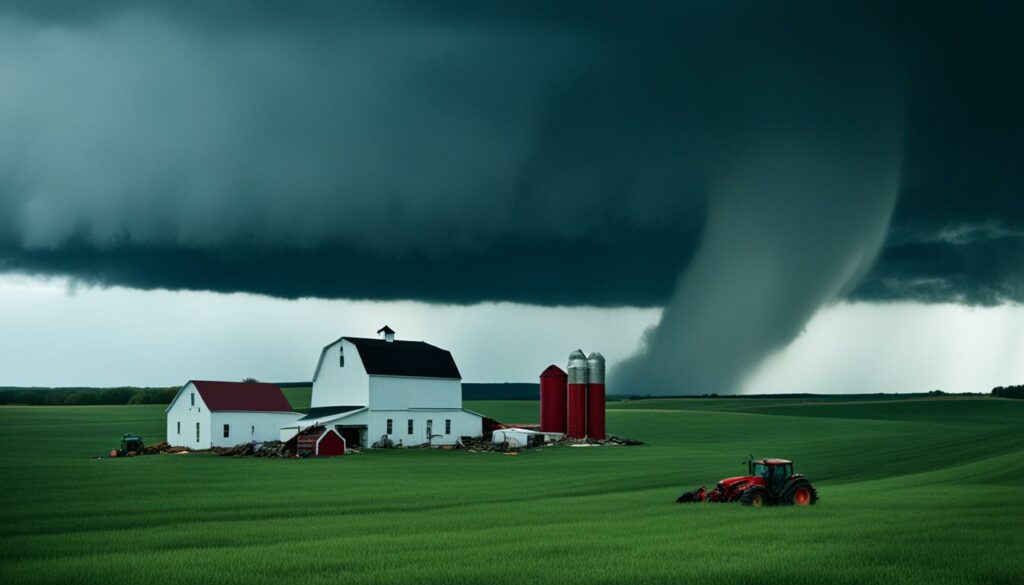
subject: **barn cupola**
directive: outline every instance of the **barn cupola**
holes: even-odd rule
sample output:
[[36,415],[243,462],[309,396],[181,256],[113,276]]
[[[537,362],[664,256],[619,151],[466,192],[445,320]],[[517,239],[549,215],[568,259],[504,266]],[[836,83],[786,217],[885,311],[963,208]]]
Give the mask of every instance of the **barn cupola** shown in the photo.
[[396,332],[386,325],[376,331],[378,335],[387,342],[390,343],[394,341],[395,333]]

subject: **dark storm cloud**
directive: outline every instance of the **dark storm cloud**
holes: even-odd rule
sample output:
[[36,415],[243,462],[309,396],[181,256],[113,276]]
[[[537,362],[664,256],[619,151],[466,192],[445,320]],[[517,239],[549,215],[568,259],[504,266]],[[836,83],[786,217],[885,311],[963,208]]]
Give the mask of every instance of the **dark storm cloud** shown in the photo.
[[989,305],[1008,302],[1024,302],[1024,149],[1024,41],[1024,3],[1007,2],[922,11],[916,24],[905,27],[907,106],[907,130],[901,192],[886,245],[873,272],[855,292],[854,298],[870,300],[904,300]]
[[909,241],[892,241],[886,248],[881,260],[852,295],[858,300],[881,301],[906,300],[920,302],[952,302],[973,305],[995,305],[1009,302],[1024,303],[1024,232],[981,226],[972,226],[953,231],[939,232],[924,240],[919,236]]
[[616,2],[305,4],[301,12],[277,2],[42,2],[0,5],[0,270],[70,276],[96,284],[254,292],[286,297],[405,299],[465,303],[503,299],[542,304],[667,305],[665,316],[639,357],[622,369],[632,384],[656,391],[732,388],[766,353],[787,343],[820,305],[841,298],[995,303],[1021,300],[1020,236],[1024,215],[1019,143],[1022,128],[1021,5],[1017,2],[960,5],[791,2],[632,5]]
[[[663,267],[669,261],[681,271],[690,256],[663,258],[651,254],[658,247],[694,248],[684,235],[635,232],[636,245],[629,246],[595,240],[585,251],[576,247],[512,238],[494,242],[485,250],[464,253],[441,261],[419,253],[399,257],[385,256],[328,244],[299,253],[285,248],[220,248],[216,251],[175,247],[119,246],[101,251],[87,245],[66,246],[56,250],[22,252],[5,268],[55,276],[72,274],[84,284],[128,283],[139,289],[175,288],[227,292],[256,290],[280,298],[320,297],[377,300],[405,300],[410,298],[431,302],[470,304],[484,301],[543,302],[550,305],[577,305],[582,293],[596,306],[621,306],[623,297],[633,299],[637,305],[654,306],[665,302],[675,283],[675,275]],[[576,271],[566,271],[565,266],[580,265],[583,252],[599,257],[614,267],[596,290],[580,292],[582,266]]]

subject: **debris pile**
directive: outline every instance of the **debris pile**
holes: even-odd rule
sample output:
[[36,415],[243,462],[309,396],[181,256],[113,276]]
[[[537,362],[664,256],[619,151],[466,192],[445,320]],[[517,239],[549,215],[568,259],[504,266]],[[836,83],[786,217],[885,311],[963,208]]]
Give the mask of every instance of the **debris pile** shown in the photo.
[[598,444],[603,445],[637,446],[646,444],[645,443],[635,439],[620,437],[612,435],[608,435],[606,439],[602,441],[594,441]]
[[636,446],[646,444],[641,441],[612,435],[608,435],[605,439],[600,440],[592,438],[573,438],[567,436],[559,440],[546,443],[546,447],[562,445],[566,445],[572,447],[588,447],[611,446]]
[[174,446],[169,445],[166,441],[162,441],[162,442],[144,447],[140,454],[145,455],[162,454],[169,453],[171,454],[191,451],[186,447]]
[[277,441],[268,441],[264,442],[258,442],[246,443],[230,447],[212,447],[207,452],[222,456],[229,456],[242,457],[246,456],[265,457],[289,457],[292,453],[287,447],[285,442]]
[[373,448],[398,448],[402,447],[401,439],[397,444],[392,440],[391,440],[389,436],[385,434],[386,435],[382,435],[381,439],[375,442],[370,446]]
[[469,453],[484,452],[505,452],[516,451],[520,448],[511,445],[507,442],[499,443],[495,443],[488,439],[469,437],[461,437],[461,447],[466,449]]
[[[590,438],[574,438],[565,436],[556,440],[552,440],[532,448],[536,450],[559,446],[580,447],[623,446],[636,446],[646,444],[641,441],[617,436],[609,435],[603,441]],[[502,453],[515,452],[525,448],[514,441],[494,442],[486,439],[463,437],[461,441],[461,447],[472,453],[481,452],[498,452]]]

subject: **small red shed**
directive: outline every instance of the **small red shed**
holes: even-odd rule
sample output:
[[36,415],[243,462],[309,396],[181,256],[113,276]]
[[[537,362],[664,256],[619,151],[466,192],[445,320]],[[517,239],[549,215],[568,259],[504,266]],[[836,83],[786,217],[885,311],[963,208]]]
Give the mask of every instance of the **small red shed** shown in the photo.
[[346,448],[346,441],[336,430],[322,427],[313,427],[302,432],[296,438],[296,455],[301,456],[340,456],[345,454]]

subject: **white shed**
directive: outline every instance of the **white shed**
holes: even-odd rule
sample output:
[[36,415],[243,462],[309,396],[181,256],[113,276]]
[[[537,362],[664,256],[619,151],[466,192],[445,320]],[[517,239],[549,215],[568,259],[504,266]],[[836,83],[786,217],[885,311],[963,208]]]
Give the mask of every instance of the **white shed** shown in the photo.
[[531,429],[515,428],[495,429],[492,434],[492,443],[499,444],[507,443],[509,447],[516,448],[523,448],[535,446],[541,446],[547,442],[556,441],[564,437],[563,433],[549,433],[537,431]]
[[228,447],[250,442],[275,440],[279,438],[280,428],[300,418],[302,414],[293,411],[287,399],[277,385],[262,383],[246,383],[193,380],[184,385],[178,392],[167,408],[167,441],[170,445],[199,449],[214,447]]

